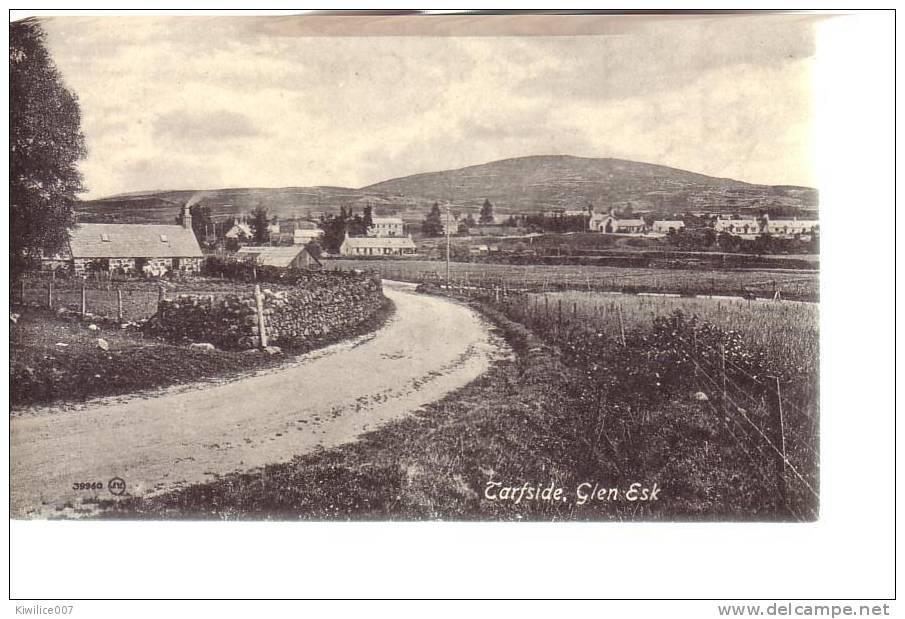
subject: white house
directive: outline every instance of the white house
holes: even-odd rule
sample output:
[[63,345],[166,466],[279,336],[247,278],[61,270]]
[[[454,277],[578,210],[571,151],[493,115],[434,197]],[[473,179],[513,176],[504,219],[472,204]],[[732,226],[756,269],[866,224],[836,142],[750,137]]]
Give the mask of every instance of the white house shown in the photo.
[[608,214],[598,213],[592,214],[589,220],[589,231],[611,234],[641,234],[647,231],[647,225],[643,219],[616,219],[615,212],[611,210]]
[[717,232],[724,232],[737,235],[757,235],[761,233],[762,229],[761,222],[755,219],[725,219],[719,218],[714,223],[714,230]]
[[416,251],[416,246],[411,236],[399,237],[351,237],[347,235],[340,247],[340,254],[344,256],[393,256],[414,255]]
[[398,217],[372,217],[372,224],[368,229],[368,237],[400,237],[404,236],[404,223],[402,219]]
[[253,237],[253,233],[249,225],[242,222],[238,222],[224,234],[227,239],[239,239],[237,240],[249,239]]
[[319,240],[323,235],[325,231],[315,228],[317,229],[296,229],[293,233],[293,244],[298,245],[303,245],[313,241]]

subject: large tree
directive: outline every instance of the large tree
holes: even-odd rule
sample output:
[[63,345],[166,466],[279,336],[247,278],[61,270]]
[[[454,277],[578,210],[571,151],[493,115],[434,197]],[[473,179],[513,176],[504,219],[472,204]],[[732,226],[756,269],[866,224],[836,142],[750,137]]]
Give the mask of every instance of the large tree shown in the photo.
[[493,206],[489,199],[485,199],[480,212],[479,219],[479,224],[493,224],[495,221],[493,210]]
[[267,243],[270,239],[270,222],[267,209],[259,205],[253,210],[250,224],[254,237],[255,243],[260,244]]
[[80,130],[81,115],[76,95],[65,87],[62,78],[45,46],[45,34],[37,20],[24,20],[10,25],[10,140],[10,264],[12,273],[17,273],[41,252],[54,253],[63,248],[68,240],[68,230],[75,225],[74,204],[78,193],[85,191],[76,163],[87,155],[84,137]]
[[435,201],[422,224],[422,231],[426,236],[431,237],[443,236],[444,232],[444,227],[439,204]]

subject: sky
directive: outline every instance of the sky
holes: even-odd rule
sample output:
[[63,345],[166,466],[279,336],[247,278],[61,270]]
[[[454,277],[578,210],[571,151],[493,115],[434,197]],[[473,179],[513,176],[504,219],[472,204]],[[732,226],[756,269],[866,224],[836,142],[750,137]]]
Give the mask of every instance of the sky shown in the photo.
[[48,46],[68,87],[78,95],[89,155],[80,165],[90,198],[143,190],[326,185],[356,187],[410,174],[456,168],[512,157],[547,154],[624,158],[757,183],[813,186],[812,74],[815,50],[812,20],[801,15],[667,17],[663,18],[599,17],[587,25],[563,19],[554,36],[527,35],[535,30],[511,20],[496,28],[460,20],[428,34],[410,19],[381,20],[376,28],[352,20],[287,17],[54,17],[44,20]]

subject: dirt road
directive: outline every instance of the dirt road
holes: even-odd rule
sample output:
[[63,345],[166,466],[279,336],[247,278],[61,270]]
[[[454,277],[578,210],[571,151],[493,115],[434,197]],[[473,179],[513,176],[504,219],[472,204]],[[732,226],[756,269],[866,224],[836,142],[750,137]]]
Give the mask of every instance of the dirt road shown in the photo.
[[11,419],[11,516],[17,518],[72,516],[91,511],[94,498],[113,498],[108,482],[116,477],[124,481],[125,495],[141,495],[208,480],[215,476],[287,460],[296,455],[347,442],[387,421],[404,416],[478,377],[495,357],[509,352],[472,310],[444,299],[416,294],[411,285],[385,283],[386,294],[396,303],[396,313],[384,327],[372,334],[316,351],[279,370],[219,385],[202,384],[193,389],[171,390],[155,397],[99,400],[78,411],[40,410]]

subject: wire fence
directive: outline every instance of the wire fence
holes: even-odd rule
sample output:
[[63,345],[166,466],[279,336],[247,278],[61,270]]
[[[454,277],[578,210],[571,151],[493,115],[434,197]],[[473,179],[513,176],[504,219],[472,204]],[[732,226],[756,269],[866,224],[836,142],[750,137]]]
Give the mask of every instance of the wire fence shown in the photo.
[[[819,456],[816,387],[803,377],[781,378],[778,371],[773,375],[756,375],[732,359],[724,348],[696,340],[691,350],[683,349],[689,355],[694,371],[691,381],[696,389],[713,396],[702,401],[723,430],[727,444],[733,444],[749,462],[753,472],[775,493],[791,518],[804,521],[816,518],[819,501]],[[462,297],[480,299],[494,305],[513,319],[527,326],[540,336],[558,345],[567,345],[601,335],[600,325],[607,324],[602,345],[625,346],[630,323],[620,304],[608,305],[604,303],[585,306],[581,312],[577,303],[564,303],[561,295],[538,295],[507,285],[506,281],[488,286],[468,284],[462,279],[451,284],[451,292]],[[437,280],[437,285],[444,286],[444,280]]]

